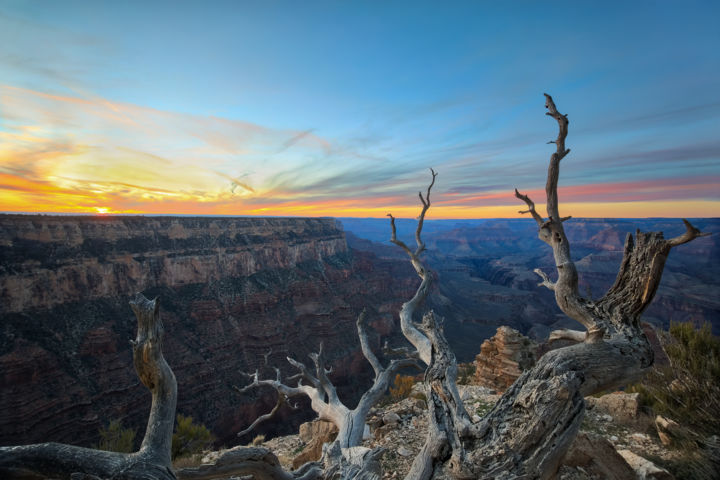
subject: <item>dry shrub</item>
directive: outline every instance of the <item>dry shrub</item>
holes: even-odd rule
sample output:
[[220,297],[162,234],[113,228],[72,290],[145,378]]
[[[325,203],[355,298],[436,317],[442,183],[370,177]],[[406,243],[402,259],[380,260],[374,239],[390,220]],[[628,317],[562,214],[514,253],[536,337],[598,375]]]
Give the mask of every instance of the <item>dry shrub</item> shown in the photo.
[[202,424],[195,424],[192,417],[178,414],[176,428],[172,438],[172,458],[174,459],[199,453],[204,449],[209,447],[215,439],[210,431]]
[[672,323],[669,331],[659,336],[669,360],[669,366],[654,368],[641,383],[631,386],[628,390],[640,393],[641,403],[657,414],[670,418],[683,427],[684,438],[676,438],[676,447],[683,455],[665,465],[678,478],[720,478],[720,389],[720,338],[713,335],[709,323],[698,329],[691,323]]
[[397,374],[394,380],[394,386],[391,386],[389,390],[391,399],[394,403],[408,397],[410,394],[415,381],[414,377]]

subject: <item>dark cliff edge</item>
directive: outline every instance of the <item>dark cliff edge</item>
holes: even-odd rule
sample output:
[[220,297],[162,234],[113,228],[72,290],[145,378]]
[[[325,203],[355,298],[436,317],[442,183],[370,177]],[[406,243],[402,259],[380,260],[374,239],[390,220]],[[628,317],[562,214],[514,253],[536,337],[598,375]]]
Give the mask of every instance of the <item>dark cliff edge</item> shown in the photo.
[[[323,342],[341,394],[352,398],[371,374],[360,353],[355,328],[356,315],[368,306],[377,346],[381,336],[394,334],[393,319],[403,300],[411,295],[416,283],[408,264],[378,259],[369,253],[349,251],[342,228],[331,218],[107,217],[0,215],[0,445],[55,441],[87,446],[97,442],[99,428],[115,418],[137,429],[141,439],[150,404],[148,395],[133,372],[129,341],[134,335],[134,319],[127,302],[136,291],[160,298],[161,314],[166,329],[165,356],[177,376],[179,387],[178,412],[192,416],[212,429],[220,444],[230,445],[250,439],[237,439],[234,434],[275,404],[272,391],[241,395],[232,388],[249,382],[240,372],[253,372],[258,368],[269,376],[275,373],[263,363],[263,354],[272,351],[267,362],[289,373],[286,356],[290,355],[302,361]],[[299,419],[296,414],[291,422],[275,423],[273,431],[292,430]]]

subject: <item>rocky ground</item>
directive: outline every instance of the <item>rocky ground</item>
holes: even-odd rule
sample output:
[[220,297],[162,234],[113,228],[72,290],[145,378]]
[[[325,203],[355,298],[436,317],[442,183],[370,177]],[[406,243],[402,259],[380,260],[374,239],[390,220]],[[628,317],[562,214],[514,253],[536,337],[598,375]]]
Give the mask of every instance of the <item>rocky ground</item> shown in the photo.
[[[556,478],[568,480],[631,479],[673,479],[672,475],[652,463],[648,459],[671,459],[675,453],[663,445],[655,429],[654,420],[639,412],[636,396],[631,394],[613,393],[600,398],[587,398],[588,409],[579,435]],[[424,442],[427,425],[425,403],[417,385],[409,397],[395,403],[388,403],[373,409],[368,419],[371,434],[362,445],[368,447],[384,447],[386,452],[382,460],[384,479],[403,478]],[[313,448],[311,437],[307,428],[303,435],[293,435],[274,438],[261,444],[276,454],[284,468],[293,469],[293,459]],[[488,412],[500,397],[495,391],[479,386],[460,386],[460,392],[469,414],[477,421]],[[221,452],[214,452],[205,455],[204,461],[211,461]],[[314,431],[329,431],[324,427],[316,427]]]

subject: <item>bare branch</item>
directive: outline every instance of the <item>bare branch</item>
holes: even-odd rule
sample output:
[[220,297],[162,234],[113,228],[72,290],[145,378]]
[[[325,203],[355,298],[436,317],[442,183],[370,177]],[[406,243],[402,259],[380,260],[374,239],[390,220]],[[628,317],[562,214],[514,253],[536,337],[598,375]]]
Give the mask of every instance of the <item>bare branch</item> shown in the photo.
[[524,211],[518,211],[522,214],[530,213],[540,227],[543,225],[544,221],[543,217],[538,214],[535,209],[535,205],[533,201],[526,195],[521,194],[516,188],[515,193],[516,198],[524,201],[528,205],[529,209]]
[[316,369],[316,374],[320,388],[324,391],[328,398],[328,403],[335,404],[340,404],[336,389],[327,376],[332,371],[327,369],[326,370],[324,359],[323,344],[322,341],[318,352],[309,354],[309,356],[314,362]]
[[275,407],[269,412],[265,414],[260,416],[254,420],[252,424],[242,431],[237,434],[238,437],[242,437],[256,428],[260,424],[274,417],[275,415],[286,402],[288,398],[282,394],[278,394],[278,398]]
[[534,271],[534,272],[541,277],[543,281],[542,282],[537,285],[539,286],[544,286],[553,291],[555,290],[555,285],[543,271],[538,268],[537,267]]
[[287,361],[294,367],[300,370],[300,374],[291,378],[297,378],[299,375],[301,380],[304,380],[309,383],[312,387],[316,388],[320,388],[320,383],[318,379],[310,373],[310,372],[304,364],[291,358],[292,357],[286,357]]
[[411,358],[418,359],[419,357],[417,350],[412,350],[406,347],[390,347],[387,340],[386,340],[383,346],[383,352],[385,356],[401,356]]
[[711,235],[711,233],[703,233],[698,229],[693,226],[688,220],[682,219],[683,222],[686,228],[686,232],[679,236],[673,238],[667,241],[671,247],[674,247],[691,241],[698,237],[702,237]]
[[567,329],[558,329],[560,330],[555,330],[550,333],[548,340],[550,342],[561,339],[570,340],[577,342],[584,342],[587,336],[587,332],[580,331]]
[[547,115],[552,116],[558,122],[559,130],[557,139],[555,140],[556,148],[556,152],[552,155],[548,171],[548,176],[546,185],[547,205],[547,212],[549,217],[556,220],[560,218],[558,207],[557,189],[559,174],[559,162],[571,151],[565,148],[565,142],[568,132],[568,121],[567,116],[559,113],[550,95],[544,94],[546,98],[546,103],[545,105],[548,110]]
[[431,204],[430,201],[430,193],[435,181],[437,174],[431,167],[430,170],[432,177],[431,183],[429,184],[425,198],[424,199],[421,192],[418,194],[422,204],[423,204],[423,208],[418,218],[418,223],[415,235],[417,246],[415,253],[415,256],[419,256],[425,249],[425,245],[421,238],[421,234],[424,222],[425,215]]
[[412,252],[408,246],[401,240],[397,240],[396,231],[395,218],[392,214],[388,213],[387,215],[391,220],[391,226],[392,232],[390,241],[395,244],[401,247],[406,253],[412,257]]
[[367,313],[366,309],[363,309],[357,320],[356,324],[362,352],[365,357],[371,365],[376,377],[380,374],[382,367],[379,361],[369,345],[367,334],[365,330],[365,324]]

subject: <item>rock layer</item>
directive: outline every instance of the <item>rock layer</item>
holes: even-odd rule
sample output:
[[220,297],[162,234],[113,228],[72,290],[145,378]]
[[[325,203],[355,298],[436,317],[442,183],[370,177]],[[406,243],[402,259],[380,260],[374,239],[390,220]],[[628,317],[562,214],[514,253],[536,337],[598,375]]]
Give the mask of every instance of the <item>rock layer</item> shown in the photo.
[[510,327],[503,326],[498,328],[496,334],[491,338],[484,341],[481,347],[481,351],[475,359],[476,369],[476,381],[479,385],[503,391],[513,384],[523,371],[533,366],[537,358],[538,345],[536,343]]
[[[343,231],[333,219],[126,217],[81,217],[1,215],[0,228],[0,445],[55,441],[91,446],[97,440],[99,427],[116,418],[137,430],[141,439],[150,399],[133,373],[129,340],[134,334],[134,320],[127,300],[137,291],[160,298],[161,315],[167,332],[164,352],[178,379],[178,411],[206,424],[223,444],[237,444],[235,433],[247,426],[254,417],[273,408],[272,391],[242,397],[231,388],[249,381],[240,372],[266,368],[267,375],[275,375],[262,359],[269,350],[268,365],[287,368],[286,355],[303,360],[324,341],[341,395],[353,395],[369,372],[361,357],[354,322],[361,308],[368,307],[370,324],[379,332],[372,339],[379,346],[379,335],[393,334],[392,316],[414,288],[411,267],[348,251]],[[358,377],[354,383],[347,380],[350,373]],[[291,430],[297,426],[285,422],[284,428]],[[281,422],[290,412],[281,412]]]

